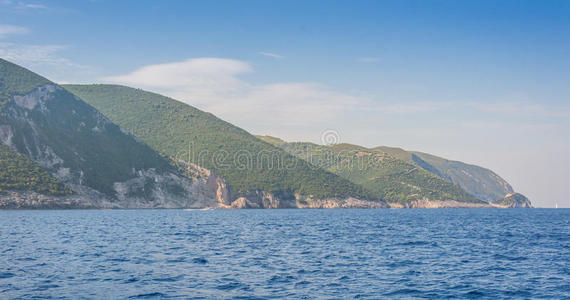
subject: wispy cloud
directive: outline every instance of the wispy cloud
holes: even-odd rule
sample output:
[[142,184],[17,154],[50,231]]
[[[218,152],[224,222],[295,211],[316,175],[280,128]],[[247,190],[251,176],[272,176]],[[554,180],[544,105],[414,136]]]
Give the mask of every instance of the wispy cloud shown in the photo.
[[278,54],[266,52],[257,52],[261,55],[273,58],[280,59],[285,57],[283,56]]
[[267,128],[275,124],[295,126],[328,126],[332,123],[337,123],[341,117],[353,123],[356,121],[348,115],[360,115],[360,121],[363,121],[363,115],[376,120],[387,117],[402,118],[409,116],[415,119],[448,110],[465,111],[468,107],[457,108],[452,102],[438,101],[423,101],[411,102],[385,101],[338,91],[326,85],[312,82],[278,82],[267,84],[257,84],[245,81],[240,76],[254,71],[253,67],[246,62],[231,59],[217,58],[195,58],[177,62],[144,66],[127,74],[102,78],[102,81],[127,85],[152,90],[172,97],[216,114],[221,117],[240,125],[249,124],[251,129],[257,126]]
[[12,25],[4,25],[0,24],[0,38],[3,38],[10,35],[22,34],[26,34],[30,32],[29,31],[28,29],[24,27]]
[[9,43],[4,43],[0,42],[0,58],[2,58],[30,69],[41,74],[54,81],[58,82],[71,80],[77,83],[82,82],[92,82],[92,77],[97,67],[80,64],[66,57],[64,52],[70,47],[67,45],[36,45]]
[[3,5],[11,7],[15,9],[22,9],[39,10],[43,10],[48,8],[44,5],[39,3],[33,2],[35,3],[22,1],[4,0],[0,0],[0,4]]
[[126,75],[114,76],[104,78],[105,81],[115,82],[132,85],[154,88],[166,89],[172,92],[191,91],[194,96],[197,92],[203,97],[208,97],[216,94],[238,90],[242,88],[246,84],[239,80],[236,76],[253,71],[251,66],[244,62],[230,59],[214,58],[197,58],[179,62],[150,65],[140,68]]
[[119,83],[157,91],[216,114],[230,121],[239,124],[255,124],[266,126],[279,123],[285,125],[312,124],[333,119],[344,112],[361,106],[362,99],[336,91],[324,85],[307,82],[292,82],[265,84],[252,84],[241,79],[240,75],[253,72],[253,68],[246,62],[231,59],[213,58],[196,58],[180,62],[152,65],[140,68],[128,74],[103,78],[107,82]]
[[376,57],[360,57],[362,58],[358,58],[359,63],[360,62],[367,63],[373,63],[380,62],[381,60],[380,58]]
[[10,43],[0,43],[0,57],[18,63],[26,65],[34,64],[61,65],[77,67],[78,65],[73,63],[69,60],[60,56],[59,53],[68,47],[65,45],[26,45]]
[[26,3],[20,2],[18,6],[19,8],[34,9],[46,9],[48,8],[44,5],[35,3]]

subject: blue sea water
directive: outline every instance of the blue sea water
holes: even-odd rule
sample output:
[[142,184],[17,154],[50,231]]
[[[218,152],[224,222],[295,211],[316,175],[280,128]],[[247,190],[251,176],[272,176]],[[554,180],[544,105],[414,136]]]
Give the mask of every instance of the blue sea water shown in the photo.
[[570,209],[413,209],[408,210],[107,210],[57,211],[0,211],[0,298],[211,298],[463,298],[570,298]]

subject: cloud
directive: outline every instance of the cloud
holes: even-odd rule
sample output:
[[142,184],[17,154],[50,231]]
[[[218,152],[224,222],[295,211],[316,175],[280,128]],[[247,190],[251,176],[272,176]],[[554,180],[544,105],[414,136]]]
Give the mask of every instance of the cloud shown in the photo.
[[178,62],[145,66],[125,75],[106,77],[103,81],[144,88],[159,92],[216,114],[223,118],[241,125],[250,124],[257,126],[267,126],[271,124],[294,125],[314,124],[328,120],[332,120],[345,112],[362,106],[364,101],[359,98],[336,91],[324,85],[307,82],[292,82],[265,84],[252,84],[241,79],[240,75],[253,72],[253,68],[246,62],[231,59],[213,58],[196,58]]
[[128,74],[101,78],[105,82],[120,84],[141,88],[157,92],[213,113],[222,118],[248,129],[267,128],[276,128],[280,126],[324,128],[329,127],[340,122],[347,126],[362,123],[368,120],[373,124],[378,124],[379,118],[425,115],[447,109],[452,105],[448,102],[429,101],[406,103],[379,100],[338,91],[326,85],[312,82],[279,82],[267,84],[257,84],[245,81],[239,76],[255,72],[249,63],[237,60],[218,58],[195,58],[179,62],[150,65],[142,67]]
[[78,67],[79,65],[73,63],[69,60],[60,56],[59,53],[63,50],[67,49],[68,46],[64,45],[26,45],[10,43],[0,43],[0,57],[20,64],[29,65],[38,65],[42,64],[45,65]]
[[21,4],[26,8],[37,9],[45,9],[48,8],[44,5],[38,4],[26,3]]
[[[140,85],[149,87],[170,88],[182,88],[191,87],[213,89],[223,89],[232,87],[239,82],[235,76],[241,74],[253,71],[247,63],[236,60],[216,58],[198,58],[196,59],[190,59],[180,62],[151,65],[140,68],[129,74],[118,76],[113,76],[105,78],[106,81],[120,82],[126,84]],[[234,83],[227,87],[230,82]]]
[[359,62],[368,63],[373,63],[380,62],[381,60],[380,58],[376,57],[362,57],[358,59]]
[[[218,58],[195,58],[179,62],[151,65],[140,68],[128,74],[103,78],[105,82],[123,84],[160,93],[212,113],[243,128],[263,134],[276,134],[292,140],[313,136],[312,140],[318,140],[321,131],[326,128],[333,128],[342,132],[344,136],[359,139],[371,146],[381,144],[403,145],[411,140],[417,141],[420,145],[444,145],[451,140],[450,136],[462,136],[466,130],[481,138],[480,143],[485,143],[491,134],[499,140],[508,140],[510,136],[520,139],[520,135],[513,135],[523,129],[534,132],[544,132],[548,127],[535,127],[541,121],[534,119],[533,112],[541,112],[542,120],[547,120],[552,110],[538,105],[514,106],[508,103],[478,104],[462,101],[427,101],[405,102],[380,99],[368,96],[359,96],[337,90],[326,85],[312,82],[280,82],[260,84],[247,81],[241,76],[255,72],[249,63],[237,60]],[[564,110],[559,110],[561,115],[565,114]]]
[[21,34],[25,34],[30,33],[28,29],[24,27],[12,25],[0,25],[0,38],[3,38],[10,35]]
[[2,58],[37,72],[56,82],[72,80],[77,83],[82,82],[91,82],[92,79],[86,80],[93,76],[95,68],[77,63],[63,56],[63,52],[70,47],[66,45],[34,45],[7,43],[0,43],[0,58]]
[[0,0],[0,4],[4,5],[9,6],[15,9],[20,9],[20,10],[24,9],[35,10],[44,10],[48,8],[45,5],[37,3],[31,3],[20,1],[4,0]]
[[278,54],[266,52],[257,52],[261,55],[273,58],[280,59],[285,57],[283,56]]
[[27,3],[19,3],[19,7],[21,8],[34,9],[47,9],[47,7],[41,4]]

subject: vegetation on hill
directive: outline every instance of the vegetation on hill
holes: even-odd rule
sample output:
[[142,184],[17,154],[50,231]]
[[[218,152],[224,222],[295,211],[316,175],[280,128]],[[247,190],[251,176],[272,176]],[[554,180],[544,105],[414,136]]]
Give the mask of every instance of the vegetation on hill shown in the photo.
[[[116,192],[113,184],[137,177],[137,171],[153,168],[159,171],[171,170],[177,172],[167,159],[162,157],[149,147],[123,131],[91,106],[77,98],[73,94],[26,69],[4,60],[0,60],[0,92],[7,100],[34,90],[38,95],[31,96],[27,104],[19,104],[14,101],[5,101],[4,106],[0,108],[0,126],[10,129],[11,141],[17,151],[37,161],[42,161],[51,166],[47,169],[53,173],[62,170],[69,173],[69,179],[72,183],[85,185],[114,198]],[[35,89],[46,84],[50,84],[49,88]]]
[[59,196],[72,194],[71,190],[59,181],[46,170],[24,155],[18,153],[7,146],[0,144],[0,193],[6,190],[31,190],[42,194]]
[[513,193],[512,187],[503,179],[491,170],[474,165],[468,164],[458,161],[449,160],[429,154],[413,151],[407,151],[400,148],[381,146],[372,149],[384,152],[392,156],[416,165],[442,178],[459,186],[469,193],[480,199],[490,202],[498,201],[503,198],[506,194]]
[[433,168],[445,179],[458,185],[473,195],[481,199],[492,202],[502,199],[505,195],[515,192],[510,184],[494,172],[488,169],[473,165],[457,161],[449,160],[428,154],[419,152],[413,152],[413,155]]
[[[376,151],[359,146],[347,144],[342,144],[330,146],[322,146],[310,143],[280,143],[282,149],[313,164],[330,171],[366,188],[385,200],[391,202],[399,202],[404,203],[425,198],[433,200],[454,200],[464,202],[482,202],[466,192],[459,187],[438,177],[415,165],[394,157],[382,151]],[[273,142],[276,138],[259,137],[267,142]]]
[[303,160],[297,158],[276,147],[256,138],[245,131],[196,108],[161,95],[127,87],[112,85],[65,85],[64,87],[87,102],[123,128],[162,154],[177,162],[190,162],[211,170],[224,179],[231,188],[233,197],[241,196],[248,191],[261,190],[272,192],[291,192],[323,198],[338,197],[356,197],[374,199],[379,199],[362,187],[334,174],[315,167]]

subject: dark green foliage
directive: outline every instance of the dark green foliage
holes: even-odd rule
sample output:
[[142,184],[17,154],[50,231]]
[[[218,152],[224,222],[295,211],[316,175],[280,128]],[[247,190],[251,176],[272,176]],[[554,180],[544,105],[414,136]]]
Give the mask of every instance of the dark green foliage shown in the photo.
[[234,198],[248,191],[261,190],[272,192],[292,192],[319,197],[346,197],[377,198],[361,187],[336,175],[310,165],[306,162],[286,153],[282,150],[258,139],[241,129],[193,107],[163,96],[137,89],[111,85],[68,85],[64,87],[99,110],[105,115],[156,150],[174,160],[191,162],[211,170],[226,180],[231,188]]
[[4,190],[31,190],[42,194],[59,196],[72,194],[71,190],[60,182],[43,168],[38,165],[26,156],[18,153],[7,146],[0,144],[0,193]]
[[[331,146],[321,146],[310,143],[287,143],[280,145],[284,150],[311,163],[337,174],[353,182],[361,185],[386,201],[406,203],[410,201],[426,198],[433,200],[454,200],[464,202],[480,202],[479,200],[467,193],[459,187],[436,176],[415,165],[394,157],[382,151],[376,151],[359,146],[347,144],[342,144]],[[263,137],[259,137],[269,142],[274,141]]]

